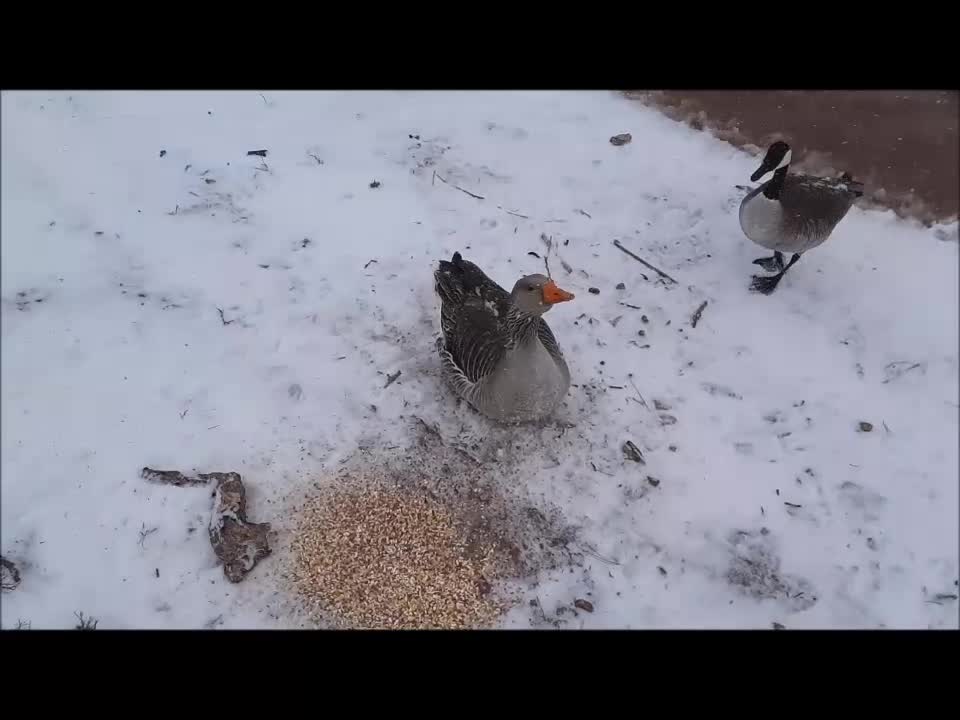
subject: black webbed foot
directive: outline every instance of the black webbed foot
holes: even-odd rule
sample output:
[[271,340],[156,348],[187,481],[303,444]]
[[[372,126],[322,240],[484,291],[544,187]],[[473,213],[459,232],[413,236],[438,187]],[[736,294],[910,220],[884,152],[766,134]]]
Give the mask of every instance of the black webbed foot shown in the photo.
[[772,294],[778,285],[783,276],[782,272],[772,276],[754,276],[750,287],[751,291],[768,295]]
[[768,258],[759,258],[753,261],[753,264],[758,265],[768,272],[779,272],[783,271],[784,267],[783,255],[777,251],[774,255]]

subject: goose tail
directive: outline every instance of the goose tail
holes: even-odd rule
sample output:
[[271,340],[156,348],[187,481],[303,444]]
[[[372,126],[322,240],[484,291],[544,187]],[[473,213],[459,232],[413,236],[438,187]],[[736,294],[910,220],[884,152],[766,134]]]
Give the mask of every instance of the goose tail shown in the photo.
[[841,177],[841,181],[847,185],[847,189],[856,197],[861,197],[864,193],[864,186],[862,182],[855,181],[850,173],[844,172]]

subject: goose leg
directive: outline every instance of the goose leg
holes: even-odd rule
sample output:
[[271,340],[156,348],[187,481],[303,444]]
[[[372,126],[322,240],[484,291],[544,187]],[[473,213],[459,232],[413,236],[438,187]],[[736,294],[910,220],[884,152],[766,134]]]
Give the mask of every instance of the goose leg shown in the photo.
[[786,273],[800,258],[800,254],[794,254],[788,264],[779,271],[776,275],[763,277],[759,276],[753,276],[753,280],[751,286],[752,291],[768,295],[774,291],[782,278]]
[[777,272],[783,270],[784,266],[784,259],[782,253],[777,250],[771,258],[759,258],[753,261],[753,263],[758,265],[768,272]]

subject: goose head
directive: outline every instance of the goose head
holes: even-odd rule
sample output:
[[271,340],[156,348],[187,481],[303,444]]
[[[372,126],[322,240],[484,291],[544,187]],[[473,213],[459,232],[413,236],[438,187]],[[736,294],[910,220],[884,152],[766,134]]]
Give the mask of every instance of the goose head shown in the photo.
[[777,141],[770,145],[764,158],[760,166],[751,176],[751,181],[756,182],[768,174],[789,166],[792,158],[792,152],[788,144],[782,141]]
[[574,299],[574,295],[558,287],[552,279],[540,274],[532,274],[520,278],[516,283],[511,293],[512,303],[521,311],[531,315],[541,315],[549,310],[553,305]]

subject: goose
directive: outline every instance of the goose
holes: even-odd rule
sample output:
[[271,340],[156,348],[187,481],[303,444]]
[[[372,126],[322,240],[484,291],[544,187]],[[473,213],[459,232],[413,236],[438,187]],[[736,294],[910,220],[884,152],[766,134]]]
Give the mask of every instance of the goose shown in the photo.
[[480,413],[498,422],[509,424],[539,420],[551,413],[565,397],[570,385],[570,372],[561,350],[543,315],[556,304],[574,299],[574,295],[558,287],[552,279],[540,274],[527,275],[519,279],[509,294],[476,265],[455,252],[451,261],[441,260],[434,273],[435,290],[441,301],[441,337],[436,340],[443,374],[456,393]]
[[[846,173],[839,178],[826,178],[797,174],[788,174],[792,152],[787,142],[777,141],[770,145],[760,166],[751,176],[751,181],[755,182],[772,172],[772,177],[744,197],[739,207],[739,221],[744,234],[753,242],[774,252],[773,257],[756,259],[752,262],[775,274],[771,276],[753,276],[751,290],[769,295],[773,292],[786,272],[800,259],[801,255],[819,246],[828,239],[836,226],[846,215],[856,199],[863,195],[863,185]],[[788,264],[784,265],[784,255],[787,251],[793,255]]]

